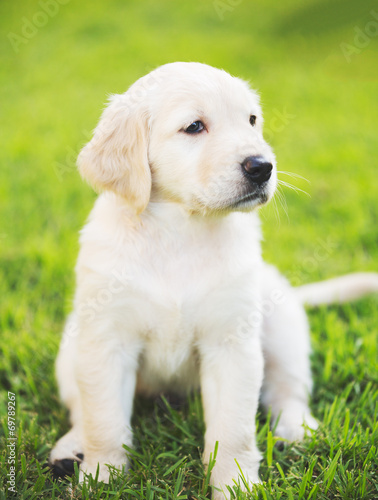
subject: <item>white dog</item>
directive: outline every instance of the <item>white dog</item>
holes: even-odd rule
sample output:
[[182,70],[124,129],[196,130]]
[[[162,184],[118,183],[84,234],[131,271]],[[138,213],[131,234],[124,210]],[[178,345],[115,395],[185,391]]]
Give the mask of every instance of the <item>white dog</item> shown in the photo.
[[99,463],[101,480],[109,480],[108,464],[120,468],[128,464],[123,444],[132,445],[130,422],[135,391],[158,393],[165,390],[185,391],[201,386],[206,428],[203,460],[206,465],[218,441],[218,455],[211,479],[215,498],[228,498],[226,486],[239,480],[237,462],[250,483],[257,482],[260,457],[256,444],[254,421],[259,399],[279,421],[276,432],[280,437],[291,440],[303,438],[306,427],[317,428],[308,405],[311,382],[309,359],[310,346],[308,326],[302,302],[316,303],[347,299],[378,288],[377,275],[361,274],[293,290],[274,268],[263,263],[260,250],[260,229],[257,208],[273,196],[277,184],[274,154],[262,135],[262,115],[257,95],[243,81],[217,69],[199,63],[173,63],[161,67],[136,82],[125,94],[112,96],[91,141],[81,151],[78,162],[83,177],[102,192],[81,235],[81,248],[76,269],[77,285],[73,312],[67,323],[57,362],[57,375],[62,399],[70,410],[72,429],[58,441],[49,459],[55,467],[69,468],[72,459],[81,462],[81,473],[95,473]]

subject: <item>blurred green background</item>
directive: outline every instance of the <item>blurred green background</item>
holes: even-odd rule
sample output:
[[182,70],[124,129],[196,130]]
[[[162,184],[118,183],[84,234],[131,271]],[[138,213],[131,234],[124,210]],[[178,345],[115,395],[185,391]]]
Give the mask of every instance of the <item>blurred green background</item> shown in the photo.
[[[47,409],[63,422],[56,395],[51,389],[53,382],[53,363],[64,318],[71,306],[78,233],[91,209],[95,195],[76,173],[75,159],[97,122],[108,94],[124,92],[135,80],[158,65],[177,60],[198,61],[222,68],[249,81],[261,95],[265,118],[266,137],[275,149],[279,170],[293,172],[308,179],[281,177],[308,192],[310,196],[284,189],[288,216],[277,198],[278,216],[273,204],[261,210],[265,238],[264,253],[268,260],[278,265],[295,284],[358,270],[375,270],[377,259],[377,199],[376,178],[378,150],[377,143],[377,69],[378,1],[268,0],[263,2],[242,0],[188,2],[140,0],[38,0],[4,1],[0,2],[0,87],[1,91],[0,172],[0,321],[3,364],[0,368],[0,383],[6,388],[26,394],[21,403],[23,409],[48,427]],[[360,360],[374,359],[376,349],[373,339]],[[317,256],[319,245],[328,249],[320,260]],[[46,435],[46,448],[54,437]]]
[[[311,198],[286,191],[289,219],[280,208],[281,224],[277,222],[272,205],[264,210],[267,257],[285,270],[304,259],[316,238],[333,235],[338,249],[310,275],[328,276],[353,269],[372,269],[377,213],[374,202],[376,159],[377,36],[359,40],[365,47],[355,45],[356,27],[362,29],[374,20],[371,9],[378,11],[377,2],[333,1],[231,1],[208,2],[142,1],[85,1],[13,1],[0,3],[1,51],[0,81],[2,130],[0,152],[1,254],[13,262],[34,253],[70,274],[77,249],[77,231],[82,225],[93,201],[93,195],[75,171],[75,157],[96,124],[108,93],[123,92],[136,79],[158,65],[177,60],[205,62],[247,79],[260,92],[265,115],[266,136],[275,148],[279,170],[294,172],[308,178],[310,184],[298,180],[293,183],[310,194]],[[46,14],[47,4],[54,15]]]

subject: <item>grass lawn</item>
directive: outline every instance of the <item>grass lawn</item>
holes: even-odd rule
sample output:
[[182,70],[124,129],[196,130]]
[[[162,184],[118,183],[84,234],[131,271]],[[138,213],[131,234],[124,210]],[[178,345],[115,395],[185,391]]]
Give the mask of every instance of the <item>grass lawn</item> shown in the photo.
[[[157,65],[176,60],[194,60],[220,67],[249,80],[262,95],[266,134],[275,149],[280,170],[294,172],[311,181],[279,176],[309,193],[310,197],[284,188],[288,215],[278,201],[262,210],[265,258],[279,267],[295,285],[356,270],[377,270],[377,118],[373,111],[377,96],[377,37],[365,34],[378,29],[378,8],[375,2],[309,0],[204,2],[93,0],[20,0],[0,3],[0,86],[1,90],[0,181],[0,434],[0,499],[72,498],[205,499],[211,496],[200,460],[204,432],[199,395],[194,395],[176,409],[162,401],[137,400],[134,419],[135,441],[131,472],[126,478],[115,474],[111,485],[92,484],[92,490],[80,489],[74,476],[71,493],[64,481],[55,482],[44,468],[51,446],[68,428],[67,414],[59,403],[54,375],[54,364],[64,318],[70,310],[74,287],[74,266],[78,248],[77,236],[96,197],[75,171],[75,157],[96,123],[108,93],[124,92],[133,81]],[[377,297],[369,297],[355,303],[308,311],[312,327],[314,387],[312,410],[321,423],[319,430],[304,442],[290,444],[283,450],[276,449],[266,416],[257,416],[258,443],[264,455],[261,467],[262,484],[245,498],[269,499],[377,499]],[[15,496],[7,490],[12,457],[6,419],[9,390],[16,397]],[[315,249],[327,245],[320,260]]]

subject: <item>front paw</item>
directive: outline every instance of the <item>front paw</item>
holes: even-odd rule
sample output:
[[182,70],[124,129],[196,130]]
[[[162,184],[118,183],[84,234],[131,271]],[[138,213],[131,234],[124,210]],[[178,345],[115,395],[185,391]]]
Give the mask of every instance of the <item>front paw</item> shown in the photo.
[[230,500],[235,497],[230,493],[228,486],[233,490],[236,482],[238,486],[238,491],[246,493],[250,493],[253,489],[254,485],[262,483],[258,478],[253,479],[248,474],[247,477],[243,471],[243,479],[239,476],[235,478],[230,479],[227,483],[221,483],[213,484],[212,500]]
[[316,430],[319,424],[309,411],[310,410],[301,411],[293,410],[295,411],[283,410],[279,418],[278,424],[275,430],[275,435],[290,442],[303,440],[306,434],[307,429]]
[[83,483],[87,477],[91,475],[95,479],[98,471],[98,476],[97,481],[100,482],[109,483],[110,477],[110,473],[108,465],[104,463],[89,464],[89,463],[85,461],[80,465],[79,479],[79,483]]
[[[241,491],[246,492],[253,490],[253,485],[260,483],[258,473],[260,456],[257,451],[252,457],[240,457],[237,462],[230,457],[226,460],[217,460],[211,475],[211,483],[213,487],[212,500],[224,500],[232,498],[228,486],[232,488],[237,484]],[[237,464],[239,464],[240,470]]]
[[121,472],[126,473],[128,468],[128,464],[126,456],[123,452],[122,454],[118,454],[117,458],[115,459],[114,455],[107,458],[103,458],[99,460],[93,460],[89,461],[85,460],[80,464],[79,482],[84,482],[87,477],[91,475],[95,479],[97,476],[97,482],[109,483],[110,479],[110,475],[112,470],[116,469]]
[[78,453],[74,459],[70,458],[64,458],[59,460],[55,460],[54,462],[49,461],[47,465],[51,468],[52,473],[55,478],[63,478],[68,477],[73,475],[75,471],[75,465],[74,467],[75,461],[79,466],[82,461],[84,457],[82,453]]
[[71,429],[68,433],[63,436],[55,445],[50,454],[48,465],[52,471],[54,477],[63,477],[72,476],[74,473],[74,463],[77,462],[79,464],[83,461],[84,457],[82,450],[83,448],[81,443],[80,436],[75,429]]

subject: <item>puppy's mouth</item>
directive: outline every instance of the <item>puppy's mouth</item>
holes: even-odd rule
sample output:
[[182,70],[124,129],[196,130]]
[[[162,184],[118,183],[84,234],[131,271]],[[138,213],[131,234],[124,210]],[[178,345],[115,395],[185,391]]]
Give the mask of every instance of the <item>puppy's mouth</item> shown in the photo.
[[247,193],[231,201],[227,206],[231,209],[243,209],[241,208],[247,209],[247,208],[251,209],[256,206],[264,204],[268,201],[269,197],[265,190],[255,191],[251,193]]
[[229,197],[224,196],[218,197],[216,201],[212,203],[207,202],[207,203],[200,199],[195,200],[201,213],[208,213],[212,212],[225,213],[229,213],[233,211],[242,211],[244,212],[251,211],[258,207],[267,203],[270,199],[272,195],[270,186],[268,181],[261,186],[241,186],[237,189],[230,191],[229,189]]

